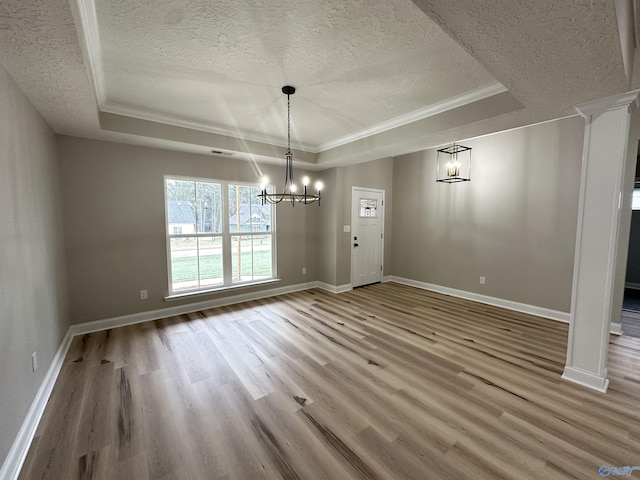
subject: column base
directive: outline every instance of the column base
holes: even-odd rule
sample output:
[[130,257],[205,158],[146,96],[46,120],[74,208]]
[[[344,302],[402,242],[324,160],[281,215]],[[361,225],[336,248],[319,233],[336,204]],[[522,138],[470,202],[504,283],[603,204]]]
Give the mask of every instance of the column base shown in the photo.
[[621,323],[617,323],[611,322],[610,327],[610,334],[616,335],[618,336],[622,335],[622,327]]
[[609,381],[606,377],[606,371],[604,378],[589,372],[573,367],[565,366],[562,378],[569,381],[602,393],[606,393],[608,387]]

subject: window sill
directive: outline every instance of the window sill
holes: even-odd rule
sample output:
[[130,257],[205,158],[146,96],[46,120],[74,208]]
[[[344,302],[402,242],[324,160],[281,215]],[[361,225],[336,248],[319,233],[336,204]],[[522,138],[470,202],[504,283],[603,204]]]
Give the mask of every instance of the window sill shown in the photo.
[[173,301],[182,299],[207,295],[229,291],[240,290],[246,288],[266,285],[278,283],[282,280],[278,278],[273,278],[275,279],[264,280],[227,286],[217,287],[205,290],[192,291],[181,293],[176,293],[168,295],[164,297],[164,301]]

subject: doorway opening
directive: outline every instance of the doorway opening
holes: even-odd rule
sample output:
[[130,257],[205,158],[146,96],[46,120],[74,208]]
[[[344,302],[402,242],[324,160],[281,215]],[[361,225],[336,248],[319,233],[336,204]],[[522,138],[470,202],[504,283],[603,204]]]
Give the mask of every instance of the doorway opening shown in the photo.
[[631,220],[625,286],[621,319],[622,335],[638,338],[640,338],[640,144],[639,142],[636,164],[634,184],[634,189],[632,199],[632,215]]

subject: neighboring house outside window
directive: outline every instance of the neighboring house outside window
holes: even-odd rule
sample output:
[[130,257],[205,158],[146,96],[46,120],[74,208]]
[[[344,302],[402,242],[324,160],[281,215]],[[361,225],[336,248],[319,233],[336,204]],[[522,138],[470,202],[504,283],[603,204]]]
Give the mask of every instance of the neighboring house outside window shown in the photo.
[[259,202],[256,201],[256,203],[247,205],[241,205],[240,212],[236,212],[233,216],[230,217],[230,232],[261,232],[259,231],[269,232],[271,221],[270,217],[271,213],[271,205],[267,205],[261,206]]
[[261,188],[257,185],[232,183],[216,180],[166,177],[165,182],[169,287],[169,294],[205,291],[239,284],[260,282],[275,278],[275,253],[271,205],[261,206],[257,198]]
[[167,210],[169,229],[173,234],[191,234],[195,233],[195,222],[196,224],[194,213],[191,207],[187,201],[180,201],[172,200],[167,202]]

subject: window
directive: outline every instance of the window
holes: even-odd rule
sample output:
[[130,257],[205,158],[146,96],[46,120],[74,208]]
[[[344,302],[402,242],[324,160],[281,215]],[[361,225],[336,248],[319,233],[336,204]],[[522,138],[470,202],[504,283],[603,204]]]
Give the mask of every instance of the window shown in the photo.
[[257,197],[261,188],[256,185],[230,183],[216,180],[173,178],[165,177],[165,184],[169,287],[170,294],[203,291],[246,283],[251,283],[273,279],[275,275],[275,255],[271,205],[261,205]]
[[373,218],[377,217],[377,200],[375,199],[359,198],[359,218]]
[[640,210],[640,188],[635,188],[632,195],[632,210]]

